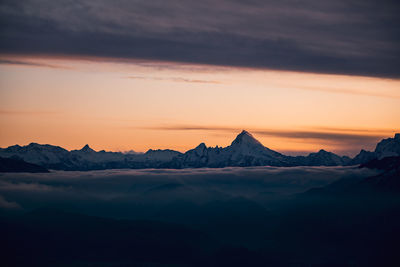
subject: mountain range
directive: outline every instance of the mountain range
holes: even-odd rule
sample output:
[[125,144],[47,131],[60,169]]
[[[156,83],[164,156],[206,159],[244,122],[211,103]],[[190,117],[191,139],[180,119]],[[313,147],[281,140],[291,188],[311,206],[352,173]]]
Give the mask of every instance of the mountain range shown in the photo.
[[47,145],[32,143],[26,146],[13,145],[7,148],[0,148],[0,157],[17,159],[42,166],[48,169],[63,170],[80,170],[78,171],[124,168],[191,168],[208,167],[213,168],[237,166],[279,166],[283,167],[296,166],[342,166],[363,164],[375,159],[380,159],[391,156],[400,156],[400,134],[395,134],[394,138],[387,138],[378,143],[374,152],[361,150],[359,154],[353,158],[338,155],[324,150],[304,156],[288,156],[267,148],[257,140],[248,132],[243,130],[228,147],[208,147],[203,143],[184,153],[172,150],[149,150],[145,153],[132,153],[96,151],[85,145],[82,149],[69,151],[59,146]]

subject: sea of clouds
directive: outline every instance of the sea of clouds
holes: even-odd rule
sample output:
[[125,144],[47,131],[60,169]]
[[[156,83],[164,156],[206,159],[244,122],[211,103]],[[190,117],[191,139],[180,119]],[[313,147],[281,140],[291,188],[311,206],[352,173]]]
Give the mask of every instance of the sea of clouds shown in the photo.
[[226,201],[236,198],[241,198],[253,201],[267,208],[274,202],[289,198],[315,187],[322,187],[342,178],[358,179],[374,175],[376,171],[354,167],[251,167],[245,168],[234,167],[217,169],[207,168],[175,170],[171,169],[109,170],[81,172],[69,171],[53,171],[49,173],[34,174],[30,173],[6,173],[0,174],[0,212],[25,212],[40,208],[56,208],[71,209],[90,214],[115,217],[143,217],[152,210],[174,203],[184,202],[200,205],[217,201]]

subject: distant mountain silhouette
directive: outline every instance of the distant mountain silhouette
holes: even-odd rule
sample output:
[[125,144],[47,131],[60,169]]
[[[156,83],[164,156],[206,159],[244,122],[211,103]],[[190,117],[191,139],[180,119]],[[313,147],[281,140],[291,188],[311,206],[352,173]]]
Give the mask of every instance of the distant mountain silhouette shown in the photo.
[[361,150],[360,152],[355,158],[350,161],[350,165],[354,165],[366,163],[374,159],[381,159],[386,157],[395,156],[400,156],[400,133],[396,133],[394,137],[395,138],[389,138],[381,140],[377,145],[374,151],[375,152],[364,151],[366,150]]
[[209,167],[214,168],[236,166],[240,167],[253,166],[338,166],[363,164],[373,159],[400,155],[400,134],[396,134],[394,138],[383,139],[378,145],[373,153],[363,150],[353,159],[345,156],[339,156],[331,152],[321,150],[316,153],[311,153],[307,156],[288,156],[267,148],[256,139],[248,132],[243,130],[228,147],[207,147],[203,142],[195,148],[183,153],[171,150],[150,150],[145,153],[130,153],[95,151],[86,144],[82,149],[69,151],[57,146],[32,143],[26,146],[15,145],[0,150],[0,157],[17,157],[31,163],[40,165],[49,169],[64,170],[94,170],[124,168],[188,168]]

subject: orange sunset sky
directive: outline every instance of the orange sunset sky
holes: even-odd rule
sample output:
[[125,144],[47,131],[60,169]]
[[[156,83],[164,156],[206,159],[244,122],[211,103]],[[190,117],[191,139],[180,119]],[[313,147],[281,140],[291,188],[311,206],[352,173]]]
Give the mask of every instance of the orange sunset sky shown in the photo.
[[353,156],[362,149],[373,150],[380,139],[391,137],[400,130],[400,35],[399,6],[396,1],[354,0],[320,1],[258,1],[204,0],[200,1],[90,0],[69,1],[31,0],[2,0],[0,6],[0,147],[34,142],[61,146],[67,149],[79,149],[88,143],[95,150],[144,152],[150,149],[171,149],[183,151],[193,148],[202,142],[209,146],[227,146],[243,128],[250,132],[268,148],[292,155],[302,155],[323,149],[343,155]]
[[87,143],[97,150],[125,151],[129,150],[142,151],[167,148],[183,151],[193,148],[203,141],[209,146],[227,146],[242,129],[248,130],[267,147],[287,154],[303,154],[321,149],[352,156],[362,148],[372,150],[379,139],[393,136],[400,128],[400,80],[350,75],[327,74],[232,67],[145,60],[118,60],[90,57],[61,57],[16,55],[2,54],[0,60],[0,146],[5,147],[16,144],[25,145],[31,142],[47,143],[77,150]]

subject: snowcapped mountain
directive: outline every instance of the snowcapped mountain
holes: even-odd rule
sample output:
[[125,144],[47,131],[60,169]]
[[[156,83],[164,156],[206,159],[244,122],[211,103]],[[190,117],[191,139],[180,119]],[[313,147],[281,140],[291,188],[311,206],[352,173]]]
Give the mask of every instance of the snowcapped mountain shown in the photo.
[[290,159],[292,164],[290,165],[303,166],[333,166],[348,165],[346,164],[352,160],[350,158],[345,156],[341,157],[331,152],[326,151],[322,149],[319,152],[315,153],[311,153],[307,156],[300,156],[294,157]]
[[288,165],[285,161],[285,156],[264,146],[249,133],[243,130],[235,139],[231,144],[231,145],[224,148],[218,147],[207,147],[203,142],[195,148],[188,151],[179,157],[175,159],[175,163],[183,168],[188,167],[216,167],[239,166],[260,166],[265,165],[284,166]]
[[182,154],[180,152],[168,149],[162,150],[161,149],[155,150],[150,149],[143,155],[146,161],[157,161],[166,162],[170,161],[177,156]]
[[380,142],[378,143],[374,152],[377,154],[378,159],[380,159],[391,156],[400,156],[400,133],[396,133],[398,134],[395,134],[394,138],[390,138],[384,139]]
[[349,164],[350,165],[354,165],[366,163],[374,159],[382,159],[387,157],[400,156],[400,133],[396,133],[394,137],[395,138],[389,138],[381,140],[377,145],[374,151],[375,152],[373,152],[362,150],[360,152],[354,159],[353,158]]
[[400,134],[396,134],[394,138],[385,139],[378,143],[374,152],[370,152],[363,150],[355,158],[341,157],[333,153],[323,150],[316,153],[311,153],[307,156],[287,156],[266,147],[257,140],[248,131],[243,130],[228,147],[208,147],[203,143],[184,153],[172,150],[149,150],[145,153],[128,153],[100,151],[95,151],[86,144],[82,149],[69,151],[61,147],[34,143],[24,146],[17,145],[6,148],[0,148],[0,156],[7,158],[18,158],[27,162],[39,165],[49,169],[68,170],[93,170],[117,168],[187,168],[208,167],[212,168],[234,166],[327,166],[354,165],[368,162],[373,159],[400,155]]
[[16,158],[51,169],[64,170],[94,170],[118,168],[156,168],[163,167],[164,162],[170,162],[173,158],[182,153],[171,150],[150,150],[145,153],[134,153],[108,152],[103,150],[98,152],[92,149],[89,145],[85,145],[82,149],[69,151],[58,146],[46,145],[32,143],[26,146],[11,146],[4,149],[0,148],[0,156],[7,158]]
[[42,145],[35,143],[31,143],[26,146],[21,146],[17,145],[8,147],[4,149],[0,149],[0,153],[2,157],[8,157],[6,158],[14,157],[22,159],[27,162],[28,162],[44,166],[44,165],[49,164],[53,165],[61,163],[68,157],[69,151],[57,146],[47,145]]
[[232,159],[237,160],[247,156],[247,157],[264,158],[267,160],[275,161],[278,160],[282,161],[284,159],[283,155],[264,146],[257,140],[247,131],[243,130],[236,138],[231,145],[226,148],[228,153],[232,154]]
[[117,152],[107,152],[103,150],[98,152],[97,152],[88,146],[90,145],[85,145],[82,149],[78,150],[74,150],[70,151],[70,155],[72,159],[77,159],[77,160],[86,162],[86,164],[90,164],[92,162],[98,162],[96,163],[105,162],[115,162],[122,161],[125,159],[125,155],[123,153]]
[[224,148],[218,147],[207,147],[203,142],[195,148],[188,151],[175,159],[175,165],[181,168],[194,167],[216,167],[239,166],[264,166],[268,165],[273,166],[333,166],[344,165],[351,160],[347,157],[341,157],[333,153],[322,150],[317,153],[312,153],[307,156],[301,156],[293,157],[284,155],[268,148],[263,145],[248,132],[243,130],[230,145]]
[[359,154],[354,157],[349,163],[348,165],[356,165],[368,162],[376,158],[376,156],[375,152],[365,151],[367,150],[362,149]]
[[87,143],[81,150],[77,150],[84,153],[91,153],[95,152],[92,148],[91,149]]

